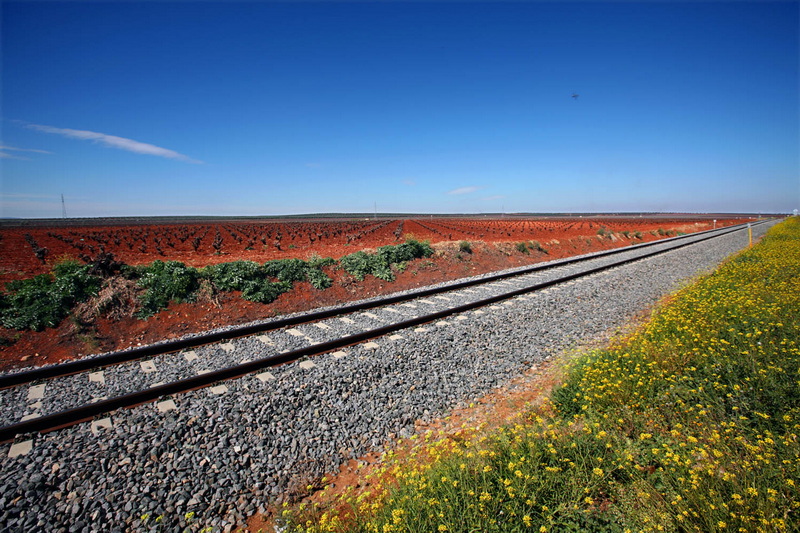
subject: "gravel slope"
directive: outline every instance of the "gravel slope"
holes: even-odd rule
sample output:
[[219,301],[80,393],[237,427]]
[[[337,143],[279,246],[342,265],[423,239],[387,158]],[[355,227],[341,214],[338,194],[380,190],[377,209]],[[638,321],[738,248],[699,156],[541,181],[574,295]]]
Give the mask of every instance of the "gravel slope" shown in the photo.
[[[207,388],[173,398],[178,409],[162,413],[153,404],[111,414],[113,427],[92,432],[89,423],[34,438],[30,454],[9,458],[9,444],[0,446],[0,531],[144,531],[141,514],[163,515],[162,528],[180,531],[185,512],[194,511],[196,523],[226,529],[284,493],[291,485],[335,469],[340,463],[381,445],[391,434],[410,435],[415,420],[439,418],[456,406],[467,403],[516,376],[528,366],[613,327],[622,326],[631,315],[647,307],[691,277],[706,271],[747,244],[746,229],[733,234],[575,281],[503,304],[425,327],[428,331],[404,331],[401,339],[379,338],[377,348],[351,347],[339,358],[330,353],[313,359],[313,369],[291,364],[270,371],[272,380],[249,376],[226,384],[227,391],[216,395]],[[219,350],[219,355],[235,360],[250,359],[264,343],[250,339],[236,342],[229,351]],[[760,236],[772,223],[753,227],[754,236]]]

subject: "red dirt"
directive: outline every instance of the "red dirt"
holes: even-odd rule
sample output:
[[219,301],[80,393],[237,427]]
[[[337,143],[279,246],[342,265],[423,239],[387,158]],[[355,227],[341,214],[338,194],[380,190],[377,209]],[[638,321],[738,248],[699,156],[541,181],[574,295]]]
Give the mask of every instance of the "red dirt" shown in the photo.
[[[0,227],[0,283],[49,272],[55,262],[65,257],[89,259],[104,251],[113,253],[116,259],[136,266],[158,260],[177,260],[196,267],[242,259],[262,262],[277,258],[341,257],[355,251],[402,242],[409,238],[431,241],[437,253],[431,258],[414,261],[391,283],[370,277],[358,283],[341,270],[329,270],[335,285],[321,292],[306,283],[295,284],[295,289],[267,305],[242,300],[237,294],[221,293],[215,301],[206,300],[193,304],[175,304],[148,320],[98,318],[90,331],[79,332],[70,320],[64,320],[58,328],[35,332],[0,329],[0,337],[17,340],[13,345],[0,348],[0,369],[47,364],[102,352],[179,337],[186,334],[369,297],[453,279],[614,247],[619,247],[660,238],[649,232],[661,229],[688,233],[711,228],[710,219],[683,217],[653,219],[631,218],[553,218],[545,219],[520,218],[492,219],[444,218],[392,220],[339,220],[247,222],[112,226]],[[516,250],[515,243],[535,240],[549,251],[524,254]],[[602,226],[614,232],[631,231],[631,236],[602,237],[596,233]],[[471,242],[473,253],[461,253],[457,242],[463,240]],[[717,226],[735,224],[745,219],[717,219]],[[36,248],[48,250],[40,261],[35,253]],[[214,241],[216,234],[220,254],[215,253]],[[638,230],[643,236],[639,240],[632,236]]]

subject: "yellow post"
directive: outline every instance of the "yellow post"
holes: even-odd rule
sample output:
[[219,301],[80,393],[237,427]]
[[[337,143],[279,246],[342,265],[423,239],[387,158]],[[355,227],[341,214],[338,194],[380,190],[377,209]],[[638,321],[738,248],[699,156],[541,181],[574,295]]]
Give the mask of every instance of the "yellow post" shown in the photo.
[[749,246],[752,247],[752,230],[751,225],[752,224],[748,223],[748,230],[749,242]]

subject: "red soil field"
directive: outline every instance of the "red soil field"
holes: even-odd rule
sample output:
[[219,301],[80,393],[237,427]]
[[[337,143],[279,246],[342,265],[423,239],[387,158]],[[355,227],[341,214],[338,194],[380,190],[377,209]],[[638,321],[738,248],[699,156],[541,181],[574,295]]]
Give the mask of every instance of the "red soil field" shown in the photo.
[[[304,282],[296,284],[294,289],[267,305],[246,301],[229,292],[191,304],[171,304],[169,308],[146,321],[128,317],[115,320],[97,318],[91,332],[78,331],[68,318],[58,328],[37,332],[0,329],[0,336],[15,340],[14,344],[0,348],[0,368],[37,365],[158,341],[225,325],[244,323],[272,316],[326,306],[443,281],[613,247],[620,247],[661,238],[657,230],[689,233],[712,228],[711,217],[685,216],[636,217],[460,218],[271,220],[223,221],[213,223],[101,225],[5,225],[0,228],[0,283],[48,272],[57,261],[70,258],[88,261],[103,252],[111,252],[117,260],[133,265],[148,264],[155,260],[176,260],[195,267],[244,259],[260,262],[281,258],[340,257],[354,252],[402,242],[410,238],[430,241],[437,253],[432,258],[415,261],[391,283],[372,278],[357,283],[341,269],[328,271],[335,281],[333,287],[320,292]],[[548,251],[523,254],[516,249],[515,242],[537,241]],[[716,227],[744,222],[749,219],[716,217]],[[461,253],[458,243],[465,240],[471,243],[472,253]],[[610,236],[597,234],[601,228],[614,233]]]

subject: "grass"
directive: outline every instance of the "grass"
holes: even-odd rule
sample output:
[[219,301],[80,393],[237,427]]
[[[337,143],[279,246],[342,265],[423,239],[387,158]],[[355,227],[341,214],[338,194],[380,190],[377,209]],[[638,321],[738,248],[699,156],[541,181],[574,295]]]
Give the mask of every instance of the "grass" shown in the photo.
[[410,453],[398,457],[389,451],[364,492],[349,491],[325,504],[286,508],[284,515],[290,531],[392,532],[481,531],[646,531],[755,532],[798,531],[800,503],[800,219],[795,217],[773,228],[760,243],[673,296],[641,329],[604,350],[594,351],[571,362],[560,387],[555,389],[550,399],[524,415],[519,422],[491,432],[469,427],[454,436],[420,438]]

